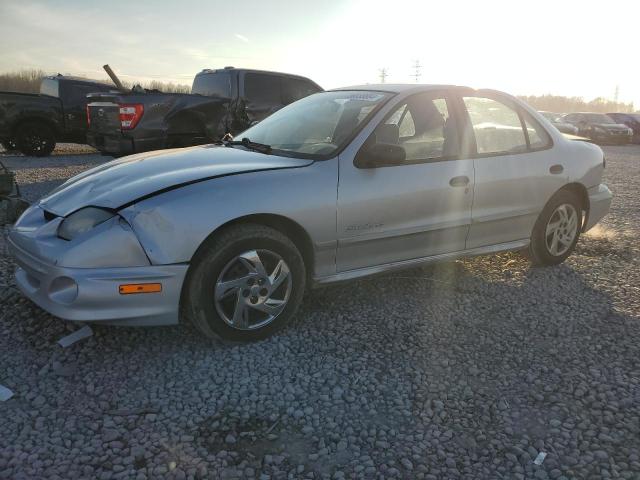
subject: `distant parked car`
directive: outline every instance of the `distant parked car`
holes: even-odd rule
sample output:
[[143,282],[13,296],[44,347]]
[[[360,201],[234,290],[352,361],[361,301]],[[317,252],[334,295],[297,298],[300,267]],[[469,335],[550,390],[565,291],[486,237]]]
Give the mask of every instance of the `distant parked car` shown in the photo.
[[561,120],[562,114],[546,111],[539,111],[539,113],[553,124],[560,132],[565,133],[572,135],[578,135],[578,128],[570,123],[565,122]]
[[558,265],[572,253],[580,236],[596,224],[609,210],[612,194],[601,182],[605,164],[602,150],[593,143],[569,140],[524,102],[500,92],[459,87],[382,84],[348,88],[313,94],[280,110],[238,135],[241,140],[129,156],[99,166],[67,181],[27,210],[9,233],[8,244],[17,262],[16,283],[25,295],[50,313],[66,319],[133,325],[176,324],[181,316],[192,321],[205,336],[242,340],[261,339],[285,325],[295,313],[307,285],[325,284],[437,261],[510,250],[528,249],[534,264]]
[[631,129],[633,133],[633,137],[632,141],[635,143],[640,143],[640,113],[608,113],[607,115],[617,122],[617,123],[624,124]]
[[598,143],[615,144],[627,144],[631,142],[633,131],[624,124],[619,123],[607,115],[602,113],[570,113],[561,118],[563,121],[575,125],[578,129],[578,135],[586,137]]
[[57,142],[86,143],[87,122],[86,117],[87,94],[93,92],[104,92],[115,89],[114,85],[89,79],[58,75],[44,78],[41,83],[39,94],[33,94],[10,92],[0,92],[0,141],[6,150],[20,150],[24,155],[37,156],[48,156],[53,150]]

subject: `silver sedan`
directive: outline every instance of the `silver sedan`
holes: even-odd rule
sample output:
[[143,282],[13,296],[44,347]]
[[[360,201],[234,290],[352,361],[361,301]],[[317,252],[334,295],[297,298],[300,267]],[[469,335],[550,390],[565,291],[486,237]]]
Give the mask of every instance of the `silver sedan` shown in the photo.
[[436,261],[526,248],[534,265],[554,265],[563,261],[572,253],[581,233],[594,226],[609,210],[612,194],[601,182],[605,161],[601,149],[593,144],[565,139],[546,119],[518,99],[496,91],[449,86],[369,85],[318,93],[287,106],[238,136],[240,140],[190,148],[150,152],[118,159],[70,179],[28,209],[9,233],[9,244],[18,265],[16,281],[23,293],[44,309],[64,319],[127,325],[176,324],[180,318],[189,318],[204,335],[240,340],[261,339],[284,326],[296,312],[306,288]]

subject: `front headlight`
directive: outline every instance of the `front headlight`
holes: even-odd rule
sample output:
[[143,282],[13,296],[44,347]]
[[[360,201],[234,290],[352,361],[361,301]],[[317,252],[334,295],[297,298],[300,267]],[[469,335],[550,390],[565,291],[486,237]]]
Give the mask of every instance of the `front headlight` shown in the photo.
[[106,209],[94,207],[85,207],[73,213],[64,219],[60,224],[57,232],[59,237],[66,240],[71,240],[77,236],[90,230],[96,226],[106,221],[115,216],[115,213]]

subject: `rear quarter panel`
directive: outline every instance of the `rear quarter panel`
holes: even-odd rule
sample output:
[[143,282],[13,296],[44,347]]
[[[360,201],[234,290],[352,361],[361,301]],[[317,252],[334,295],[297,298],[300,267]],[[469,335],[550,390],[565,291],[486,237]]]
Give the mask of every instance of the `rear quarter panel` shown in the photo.
[[265,171],[226,176],[189,185],[142,201],[120,211],[131,225],[153,264],[188,263],[198,248],[209,235],[221,226],[237,218],[255,214],[273,214],[285,217],[295,222],[305,230],[312,241],[315,260],[315,276],[335,273],[336,208],[338,168],[337,158],[314,163],[306,167]]

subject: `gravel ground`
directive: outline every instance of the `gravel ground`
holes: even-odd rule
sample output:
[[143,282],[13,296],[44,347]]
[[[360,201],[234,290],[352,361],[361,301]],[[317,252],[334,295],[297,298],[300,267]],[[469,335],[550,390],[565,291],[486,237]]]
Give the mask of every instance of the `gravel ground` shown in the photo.
[[[640,478],[640,254],[640,146],[607,147],[606,181],[616,194],[609,217],[581,241],[576,252],[563,266],[534,270],[517,253],[483,257],[403,272],[314,291],[306,298],[295,325],[273,338],[249,345],[219,345],[203,340],[190,325],[145,329],[94,326],[94,335],[64,350],[55,341],[76,328],[41,311],[14,290],[9,273],[13,264],[0,244],[0,305],[0,383],[12,389],[16,396],[0,404],[0,478],[278,478],[573,479]],[[27,196],[34,199],[74,173],[105,161],[105,156],[63,154],[47,159],[3,158],[15,170]],[[541,466],[533,462],[541,451],[548,454]]]

